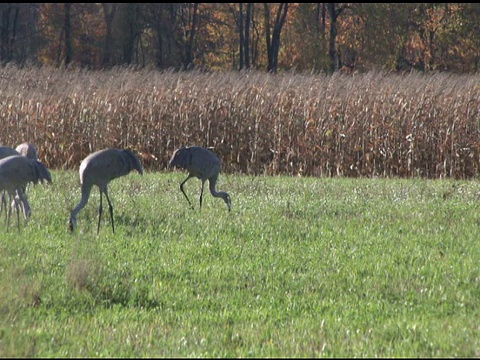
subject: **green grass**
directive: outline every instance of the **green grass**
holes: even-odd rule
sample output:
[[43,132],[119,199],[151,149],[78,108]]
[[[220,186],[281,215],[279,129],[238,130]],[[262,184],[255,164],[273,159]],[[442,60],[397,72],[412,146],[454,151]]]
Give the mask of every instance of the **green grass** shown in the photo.
[[110,184],[110,194],[114,204],[116,233],[112,235],[108,211],[105,207],[100,233],[96,234],[99,192],[95,189],[88,204],[79,214],[77,232],[67,233],[68,214],[80,199],[78,173],[71,171],[52,171],[54,184],[31,186],[28,191],[33,214],[29,223],[16,230],[16,218],[8,231],[0,219],[0,357],[475,357],[480,355],[480,282],[479,209],[480,186],[474,181],[374,179],[334,179],[221,175],[218,187],[232,195],[233,209],[229,214],[223,201],[206,194],[202,210],[198,211],[199,180],[193,179],[186,183],[186,190],[196,209],[192,211],[178,188],[186,173],[147,173],[142,177],[135,172]]

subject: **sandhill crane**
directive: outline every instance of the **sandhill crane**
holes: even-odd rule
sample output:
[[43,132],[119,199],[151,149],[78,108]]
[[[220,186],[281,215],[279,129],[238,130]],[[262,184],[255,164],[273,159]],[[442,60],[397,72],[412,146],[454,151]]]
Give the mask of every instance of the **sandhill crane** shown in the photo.
[[[24,206],[24,214],[26,218],[25,212],[30,212],[30,207],[26,198],[23,190],[28,183],[32,182],[36,184],[43,181],[52,182],[51,175],[47,168],[40,162],[36,160],[33,160],[21,155],[12,155],[0,160],[0,190],[8,193],[11,199],[13,199],[16,192]],[[15,200],[14,204],[17,212],[17,224],[19,228],[19,213],[18,204]],[[9,225],[11,213],[11,208],[10,206],[7,217],[7,228]]]
[[220,160],[214,152],[206,148],[195,146],[190,147],[183,147],[176,150],[173,155],[169,163],[169,167],[179,167],[188,171],[189,173],[188,177],[180,184],[180,189],[190,205],[194,209],[191,203],[183,188],[184,184],[192,177],[196,177],[202,181],[199,203],[200,201],[200,210],[201,208],[205,181],[209,179],[209,187],[211,194],[215,197],[221,197],[227,205],[229,212],[231,209],[231,199],[228,193],[221,191],[217,192],[215,187],[217,182],[221,167]]
[[36,148],[34,144],[28,143],[25,142],[17,146],[15,150],[22,155],[34,160],[38,160],[38,154]]
[[[13,148],[6,146],[1,146],[0,149],[0,159],[13,155],[21,155],[18,151]],[[5,210],[6,217],[7,215],[7,206],[5,194],[5,191],[2,191],[1,198],[0,211],[0,215],[3,210]]]
[[129,174],[132,170],[136,170],[143,176],[143,168],[137,156],[130,150],[113,149],[107,148],[93,153],[87,156],[81,163],[79,171],[81,186],[81,199],[77,206],[72,210],[69,222],[70,231],[74,231],[76,227],[76,218],[81,209],[85,207],[88,202],[91,190],[93,185],[98,185],[100,192],[100,201],[97,234],[99,233],[101,216],[103,211],[102,202],[102,195],[105,194],[108,202],[113,234],[114,230],[113,207],[108,195],[108,185],[111,180]]
[[[15,149],[18,153],[29,158],[33,160],[38,160],[38,153],[35,145],[31,143],[24,142],[24,143],[19,144]],[[22,190],[26,193],[26,188]]]
[[[34,160],[38,160],[38,156],[36,148],[34,144],[24,142],[26,143],[19,144],[15,149],[6,146],[0,147],[0,159],[13,155],[22,155]],[[28,204],[29,203],[25,204],[22,198],[18,195],[19,196],[15,196],[15,201],[21,201],[24,215],[26,220],[30,215]],[[6,205],[5,192],[2,192],[0,214],[3,208],[6,210]],[[23,198],[26,198],[26,187],[21,189],[24,194]],[[11,206],[14,206],[13,202]],[[27,205],[27,207],[24,206]]]

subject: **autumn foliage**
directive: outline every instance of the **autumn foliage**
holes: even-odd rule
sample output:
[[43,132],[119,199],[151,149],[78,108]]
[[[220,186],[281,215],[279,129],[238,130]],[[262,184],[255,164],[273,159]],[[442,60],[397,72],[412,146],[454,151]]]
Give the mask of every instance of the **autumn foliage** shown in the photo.
[[163,170],[175,148],[187,145],[199,145],[214,148],[222,160],[223,171],[231,173],[319,176],[409,177],[418,176],[431,178],[442,177],[467,178],[475,176],[479,169],[480,75],[426,74],[418,73],[396,74],[374,71],[363,74],[303,75],[289,73],[274,75],[261,72],[165,72],[117,67],[107,71],[61,70],[46,67],[22,69],[7,65],[0,73],[0,113],[2,125],[0,144],[14,146],[23,141],[35,142],[44,163],[52,169],[77,169],[81,160],[91,152],[106,147],[131,148],[139,153],[146,170]]
[[475,3],[5,3],[0,8],[0,63],[29,64],[101,69],[117,66],[134,66],[155,68],[159,70],[198,68],[214,70],[233,70],[252,69],[272,72],[293,70],[301,72],[368,71],[382,69],[393,71],[449,71],[463,73],[478,71],[480,63],[480,5]]

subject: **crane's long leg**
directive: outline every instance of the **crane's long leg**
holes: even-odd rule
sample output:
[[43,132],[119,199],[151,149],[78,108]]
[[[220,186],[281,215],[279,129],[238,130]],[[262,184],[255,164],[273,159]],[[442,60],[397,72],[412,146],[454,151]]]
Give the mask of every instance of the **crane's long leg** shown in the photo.
[[101,189],[100,190],[100,203],[98,213],[99,214],[98,221],[97,231],[97,235],[99,234],[101,219],[102,214],[103,210],[102,200],[103,196],[103,193]]
[[108,192],[108,188],[105,188],[104,192],[108,202],[110,215],[112,228],[113,233],[115,232],[114,227],[113,209],[113,206],[109,198]]
[[27,198],[24,190],[22,189],[17,189],[17,193],[15,197],[15,201],[19,200],[20,204],[21,208],[22,208],[25,221],[26,222],[28,221],[31,215],[31,209]]
[[11,196],[14,198],[15,208],[17,216],[17,226],[19,233],[20,231],[20,227],[19,223],[20,211],[18,202],[15,199],[15,195]]
[[[15,210],[17,213],[17,223],[18,231],[20,231],[19,218],[19,213],[18,204],[15,200],[13,200],[13,202],[15,206]],[[8,206],[7,224],[7,228],[9,228],[11,216],[12,208],[12,206],[10,206],[9,208]],[[12,199],[14,199],[14,194],[10,193],[9,194],[9,201],[12,201]]]
[[[7,212],[7,229],[9,228],[11,215],[12,207],[8,207]],[[10,194],[9,196],[9,201],[10,199]]]
[[183,194],[187,200],[191,208],[194,209],[194,208],[191,203],[183,188],[184,184],[193,176],[191,175],[190,175],[180,184],[180,188]]
[[202,206],[203,195],[205,180],[202,179],[201,190],[199,202],[200,202],[200,210]]
[[7,206],[6,195],[5,191],[2,191],[1,200],[0,211],[0,215],[3,210],[5,214],[5,225],[7,222]]

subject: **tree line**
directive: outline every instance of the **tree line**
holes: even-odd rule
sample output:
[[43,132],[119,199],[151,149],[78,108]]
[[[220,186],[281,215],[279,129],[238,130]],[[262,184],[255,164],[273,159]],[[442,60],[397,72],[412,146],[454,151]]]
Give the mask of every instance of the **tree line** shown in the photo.
[[434,71],[477,72],[480,64],[480,3],[382,3],[378,4],[352,3],[2,3],[0,7],[0,60],[2,64],[70,66],[93,69],[103,69],[118,66],[152,67],[158,69],[185,69],[226,70],[263,69],[269,72],[292,70],[311,72],[366,71],[374,69]]

